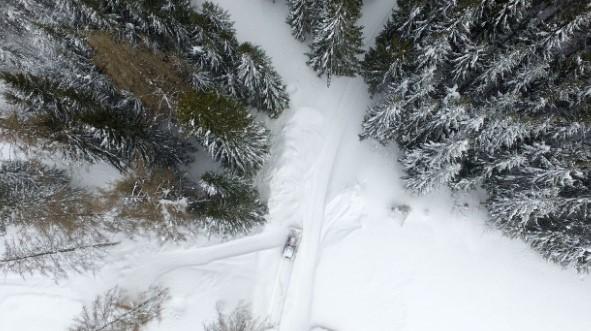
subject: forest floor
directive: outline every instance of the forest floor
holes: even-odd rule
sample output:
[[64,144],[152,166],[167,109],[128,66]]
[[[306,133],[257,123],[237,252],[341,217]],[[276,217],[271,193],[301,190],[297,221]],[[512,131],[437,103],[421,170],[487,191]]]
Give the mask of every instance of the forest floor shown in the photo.
[[[232,241],[219,243],[206,240],[181,246],[168,244],[163,247],[151,242],[126,242],[115,250],[104,268],[93,275],[77,275],[58,283],[43,277],[32,277],[25,280],[12,276],[0,279],[0,331],[64,331],[84,304],[114,285],[138,292],[154,283],[170,287],[171,296],[161,322],[150,325],[149,331],[199,331],[205,322],[215,318],[216,303],[223,302],[230,309],[240,300],[252,303],[255,314],[266,317],[282,331],[305,331],[323,328],[341,331],[429,331],[438,330],[471,331],[556,330],[591,331],[591,279],[545,262],[520,241],[508,239],[485,225],[485,212],[480,208],[478,195],[453,195],[445,189],[420,199],[404,192],[395,147],[358,139],[361,119],[370,99],[360,78],[335,78],[330,87],[305,65],[307,46],[292,39],[286,20],[287,11],[283,1],[259,0],[214,0],[232,14],[240,41],[251,41],[263,47],[288,86],[293,106],[279,120],[268,123],[274,133],[273,156],[258,178],[258,183],[269,204],[269,224],[259,233]],[[366,44],[370,44],[390,14],[392,0],[366,0],[362,21],[365,28]],[[111,170],[97,166],[77,171],[83,185],[101,185],[115,178]],[[302,238],[295,260],[281,258],[281,248],[291,226],[302,227]],[[410,213],[397,213],[391,208],[408,204]],[[93,172],[92,181],[83,179],[88,172]]]

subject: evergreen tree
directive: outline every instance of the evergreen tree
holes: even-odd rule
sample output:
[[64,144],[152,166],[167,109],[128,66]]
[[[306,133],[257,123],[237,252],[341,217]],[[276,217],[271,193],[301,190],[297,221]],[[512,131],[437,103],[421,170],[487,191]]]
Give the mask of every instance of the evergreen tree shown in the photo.
[[193,189],[193,185],[178,170],[170,168],[158,168],[154,169],[139,169],[115,183],[111,190],[103,192],[103,198],[114,210],[116,221],[111,224],[111,231],[127,233],[133,235],[140,233],[154,233],[162,240],[178,240],[185,239],[198,230],[199,224],[187,213],[187,204],[198,198],[198,194]]
[[243,105],[229,98],[210,93],[190,93],[183,96],[179,104],[178,117],[184,131],[189,135],[198,139],[201,144],[205,147],[213,159],[221,162],[232,171],[241,174],[250,174],[259,169],[268,156],[269,146],[269,139],[267,130],[254,119],[245,109]]
[[285,86],[277,72],[273,68],[271,64],[271,60],[260,47],[254,46],[249,43],[244,43],[239,47],[240,61],[238,68],[238,77],[241,83],[249,93],[246,94],[251,96],[251,104],[257,108],[266,111],[273,118],[278,117],[281,112],[289,106],[289,98],[285,90]]
[[409,69],[408,66],[411,62],[409,57],[412,50],[412,40],[406,37],[401,31],[404,15],[408,15],[410,10],[408,1],[398,1],[399,9],[393,12],[391,17],[375,40],[375,45],[371,47],[365,55],[361,64],[363,68],[361,73],[369,87],[369,90],[372,94],[385,89],[391,85],[398,85],[403,81]]
[[399,3],[386,27],[364,60],[364,75],[372,93],[380,94],[381,100],[370,109],[363,124],[363,137],[373,137],[384,143],[395,139],[402,147],[402,162],[408,173],[407,184],[414,192],[425,193],[442,184],[455,189],[485,188],[489,194],[487,204],[492,222],[510,236],[523,238],[549,260],[584,271],[591,267],[588,206],[589,140],[589,91],[591,52],[588,42],[591,22],[591,7],[588,1],[454,1],[450,0],[422,1],[405,0]]
[[11,132],[22,142],[33,142],[33,146],[38,145],[43,150],[51,152],[60,151],[75,160],[97,161],[104,160],[109,162],[118,169],[123,170],[135,161],[141,161],[147,164],[158,163],[176,164],[184,157],[178,154],[179,150],[175,145],[175,139],[158,127],[148,115],[140,102],[132,97],[117,95],[115,91],[100,92],[87,89],[83,86],[79,87],[64,86],[58,81],[26,74],[13,74],[5,72],[0,77],[8,86],[5,96],[8,102],[21,108],[13,120],[17,120],[17,125],[10,126],[5,120],[2,128]]
[[337,0],[329,2],[321,8],[318,22],[313,29],[314,39],[310,50],[308,64],[320,75],[326,75],[328,86],[333,75],[342,76],[353,76],[358,72],[359,64],[358,56],[363,53],[362,48],[362,32],[361,27],[354,25],[360,16],[361,1],[355,0]]
[[437,143],[430,142],[415,149],[410,150],[406,153],[402,163],[408,171],[407,187],[415,192],[424,193],[430,192],[434,187],[451,182],[460,174],[462,168],[461,159],[468,149],[468,141],[452,137],[448,140]]
[[204,2],[202,6],[202,11],[191,19],[191,28],[195,31],[191,37],[192,42],[190,48],[186,48],[188,57],[197,67],[210,73],[217,85],[223,89],[224,93],[236,97],[240,96],[241,91],[236,75],[236,71],[239,57],[238,52],[239,43],[236,38],[234,28],[228,13],[213,3],[208,2]]
[[206,173],[201,179],[198,184],[203,194],[201,199],[189,202],[189,211],[191,215],[201,220],[203,228],[209,233],[217,233],[227,235],[236,235],[241,233],[245,233],[255,227],[265,223],[265,216],[267,212],[266,206],[260,202],[254,186],[246,180],[230,175],[210,173]]
[[287,23],[290,24],[292,33],[295,38],[302,41],[309,35],[313,36],[307,63],[321,76],[326,75],[328,86],[333,75],[342,76],[355,76],[359,71],[359,56],[363,53],[362,46],[362,28],[356,24],[361,15],[362,0],[288,0],[289,13]]
[[310,32],[311,32],[314,21],[315,1],[313,0],[288,0],[289,13],[287,21],[291,27],[291,31],[294,37],[298,40],[303,41]]
[[[254,46],[257,65],[262,67],[256,89],[244,89],[238,77],[241,57],[238,53],[239,44],[235,36],[235,31],[227,13],[214,4],[205,1],[198,11],[193,11],[187,0],[160,0],[154,1],[60,0],[57,4],[67,15],[51,15],[42,22],[33,15],[29,22],[23,17],[28,26],[50,35],[46,39],[56,39],[52,49],[70,62],[78,75],[64,76],[50,70],[41,82],[48,85],[45,89],[58,88],[71,99],[69,107],[59,104],[62,100],[49,100],[57,104],[50,107],[72,108],[79,105],[101,107],[100,116],[84,116],[83,120],[97,121],[97,117],[103,118],[103,123],[85,123],[80,131],[91,129],[93,136],[74,140],[84,145],[69,150],[67,154],[90,160],[105,158],[120,169],[126,168],[130,163],[129,156],[137,156],[145,161],[163,160],[171,164],[183,158],[181,146],[177,144],[164,144],[170,141],[171,133],[158,134],[161,124],[157,121],[151,126],[152,119],[145,116],[145,93],[152,93],[132,84],[149,79],[154,81],[153,77],[134,77],[132,82],[112,77],[113,73],[106,71],[119,86],[115,89],[110,81],[96,71],[97,54],[122,53],[121,49],[102,50],[92,39],[97,33],[91,33],[89,38],[80,37],[82,31],[91,30],[107,31],[133,43],[139,47],[148,46],[162,52],[180,54],[179,61],[188,60],[178,65],[183,75],[198,88],[212,89],[211,93],[233,96],[243,102],[250,102],[275,116],[288,105],[285,87],[262,51]],[[191,91],[193,87],[175,81],[176,98]],[[108,149],[89,140],[101,138],[100,133],[114,140],[104,144],[116,150]],[[118,110],[113,116],[118,115],[114,123],[104,123],[105,113],[114,108]],[[30,95],[26,93],[29,87],[22,84],[14,89],[22,89],[23,98],[14,99],[22,105]],[[173,155],[160,155],[156,158],[149,155],[156,146]],[[50,11],[48,4],[40,0],[28,0],[46,12]],[[53,138],[62,140],[63,145],[69,145],[70,137],[57,137],[53,127],[49,131]],[[118,91],[120,87],[139,95],[141,99]],[[11,0],[12,9],[17,11],[21,8],[17,0]],[[37,77],[37,70],[27,70],[29,78]],[[160,143],[151,147],[148,137],[152,137]],[[37,98],[38,106],[46,106],[46,100]],[[82,124],[77,116],[70,121],[77,125]],[[123,127],[104,128],[108,124],[118,124]],[[217,124],[209,122],[205,132]],[[56,64],[56,57],[52,57],[50,63]],[[167,100],[172,105],[180,100]],[[75,45],[68,44],[71,39],[75,40]],[[88,77],[89,73],[91,80],[76,77]],[[129,138],[120,134],[132,134]]]
[[244,233],[265,222],[266,207],[259,199],[256,190],[249,180],[229,174],[205,173],[198,182],[191,181],[187,176],[172,169],[158,169],[143,173],[131,174],[116,184],[113,190],[105,193],[105,199],[116,202],[117,221],[112,226],[119,230],[132,234],[145,231],[157,234],[163,240],[175,240],[187,238],[203,230],[208,234],[234,235]]
[[[151,185],[152,175],[165,168],[175,175],[170,178],[160,178],[162,186],[147,195],[113,194],[124,201],[105,200],[104,208],[115,207],[120,213],[131,217],[143,207],[159,221],[143,228],[168,237],[181,238],[175,228],[200,218],[208,220],[196,224],[215,223],[209,215],[214,210],[225,217],[219,222],[233,222],[262,220],[263,209],[247,179],[234,175],[251,176],[268,156],[268,132],[248,111],[244,105],[251,105],[275,117],[290,104],[285,86],[261,48],[248,44],[241,46],[228,13],[213,3],[205,2],[195,9],[189,0],[6,0],[0,4],[0,10],[11,14],[0,17],[0,70],[11,107],[0,115],[0,137],[42,157],[62,154],[75,161],[106,161],[125,173],[147,172],[144,188]],[[226,175],[224,180],[237,180],[236,185],[247,198],[240,206],[222,203],[218,195],[209,196],[194,183],[185,179],[178,168],[189,162],[192,142],[198,142],[233,175]],[[215,202],[198,210],[182,203],[202,200]],[[129,227],[130,223],[120,219],[108,229],[117,232]],[[256,67],[256,75],[250,80],[244,72]]]

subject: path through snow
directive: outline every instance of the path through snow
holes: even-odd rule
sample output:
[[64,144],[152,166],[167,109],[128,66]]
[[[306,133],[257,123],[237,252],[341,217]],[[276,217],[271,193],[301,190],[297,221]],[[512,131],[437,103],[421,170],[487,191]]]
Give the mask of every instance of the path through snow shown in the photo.
[[[245,14],[244,2],[227,0],[220,0],[220,5],[229,10],[236,23],[239,39],[251,41],[263,45],[292,91],[292,109],[284,116],[286,121],[279,135],[275,150],[275,156],[268,175],[270,190],[270,220],[274,224],[300,225],[303,230],[299,251],[291,272],[291,276],[286,278],[280,266],[277,273],[260,277],[263,284],[256,296],[262,311],[269,313],[272,321],[279,324],[282,331],[300,331],[309,329],[311,322],[316,273],[322,241],[327,200],[334,173],[339,166],[336,162],[345,135],[356,135],[362,112],[368,102],[366,88],[360,79],[343,78],[335,80],[330,88],[305,65],[305,46],[294,41],[289,34],[288,26],[284,22],[287,10],[281,3],[271,8],[266,1],[250,1],[248,7],[248,20],[239,19]],[[372,21],[369,31],[378,31],[389,14],[387,9],[377,16],[383,18]],[[273,283],[273,277],[286,279],[278,290],[275,285],[269,289],[264,283]]]

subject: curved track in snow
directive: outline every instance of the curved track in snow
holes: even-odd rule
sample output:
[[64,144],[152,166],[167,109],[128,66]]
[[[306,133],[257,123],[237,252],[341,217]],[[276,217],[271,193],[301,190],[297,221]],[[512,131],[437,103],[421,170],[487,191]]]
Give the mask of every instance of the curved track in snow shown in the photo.
[[206,265],[216,261],[222,260],[263,251],[275,248],[282,246],[287,235],[287,231],[275,230],[230,241],[214,245],[189,249],[181,249],[168,251],[158,254],[156,259],[152,256],[147,257],[152,261],[141,261],[141,256],[137,268],[130,269],[129,272],[138,273],[148,273],[152,270],[157,270],[159,271],[154,280],[155,281],[165,275],[177,270]]

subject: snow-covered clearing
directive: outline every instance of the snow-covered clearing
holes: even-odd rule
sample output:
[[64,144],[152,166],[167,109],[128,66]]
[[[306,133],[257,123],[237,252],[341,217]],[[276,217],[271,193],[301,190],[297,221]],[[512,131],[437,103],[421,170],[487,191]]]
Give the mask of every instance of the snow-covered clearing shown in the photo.
[[[452,330],[456,331],[491,330],[582,331],[591,330],[591,279],[546,263],[521,242],[509,240],[484,225],[484,215],[475,197],[452,197],[446,190],[421,198],[410,197],[402,188],[399,171],[395,168],[396,151],[370,141],[358,142],[359,124],[369,100],[362,79],[336,78],[329,89],[305,64],[306,46],[292,39],[285,21],[286,9],[281,0],[274,4],[271,0],[215,0],[232,14],[240,39],[262,45],[289,86],[293,107],[277,121],[270,124],[275,134],[273,157],[259,178],[261,188],[269,198],[269,224],[262,233],[227,243],[184,247],[129,243],[117,248],[105,267],[94,275],[78,275],[57,284],[43,277],[34,277],[24,281],[14,276],[0,280],[0,331],[64,331],[80,308],[96,295],[115,285],[138,292],[155,282],[171,288],[171,297],[161,323],[152,324],[149,330],[191,331],[200,330],[204,322],[214,317],[216,301],[223,300],[230,307],[240,300],[251,301],[256,313],[278,323],[280,331],[307,331],[318,326],[343,331],[407,330],[412,331]],[[387,18],[394,2],[387,0],[367,0],[363,20],[367,42],[371,41]],[[290,226],[301,226],[303,231],[300,248],[293,263],[281,258],[280,250]],[[408,217],[392,212],[391,206],[407,203],[412,208]]]

